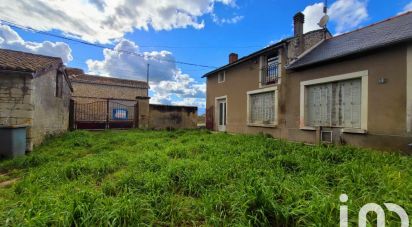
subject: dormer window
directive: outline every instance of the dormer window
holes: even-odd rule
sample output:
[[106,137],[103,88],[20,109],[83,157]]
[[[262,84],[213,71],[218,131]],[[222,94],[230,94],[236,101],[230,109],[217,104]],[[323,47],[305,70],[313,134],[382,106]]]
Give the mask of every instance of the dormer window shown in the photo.
[[218,75],[218,83],[222,83],[226,81],[225,80],[226,73],[224,70],[222,73],[221,71]]

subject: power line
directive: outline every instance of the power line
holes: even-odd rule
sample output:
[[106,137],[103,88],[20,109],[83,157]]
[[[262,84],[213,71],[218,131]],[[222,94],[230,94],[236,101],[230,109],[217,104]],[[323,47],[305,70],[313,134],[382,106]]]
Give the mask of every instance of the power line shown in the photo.
[[199,64],[181,61],[174,60],[162,59],[156,57],[150,56],[146,56],[143,54],[131,51],[123,50],[116,50],[115,48],[89,42],[64,36],[51,33],[39,30],[29,27],[21,25],[1,19],[0,18],[0,22],[9,26],[13,28],[32,31],[32,32],[45,35],[70,41],[75,42],[81,43],[82,44],[99,48],[104,49],[109,49],[115,52],[128,54],[144,58],[154,59],[160,61],[168,62],[177,64],[193,66],[205,68],[210,68],[215,69],[218,67],[212,66]]

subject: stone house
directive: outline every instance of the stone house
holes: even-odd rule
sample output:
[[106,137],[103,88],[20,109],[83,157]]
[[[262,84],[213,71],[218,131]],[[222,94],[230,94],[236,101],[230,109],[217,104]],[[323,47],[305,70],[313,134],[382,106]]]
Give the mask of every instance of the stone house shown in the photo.
[[65,73],[63,63],[60,58],[51,57],[4,49],[0,49],[0,127],[11,127],[22,126],[26,127],[26,150],[31,151],[35,145],[40,144],[46,136],[64,132],[68,129],[69,115],[69,106],[72,88],[69,79]]
[[[214,130],[242,133],[267,133],[277,138],[309,143],[317,143],[321,142],[352,145],[405,151],[410,153],[412,122],[412,13],[407,13],[352,32],[333,37],[325,30],[313,31],[309,39],[306,34],[302,35],[301,29],[304,19],[303,14],[297,14],[294,18],[295,36],[238,60],[205,75],[207,79],[207,127]],[[269,55],[270,51],[275,51],[275,55]]]

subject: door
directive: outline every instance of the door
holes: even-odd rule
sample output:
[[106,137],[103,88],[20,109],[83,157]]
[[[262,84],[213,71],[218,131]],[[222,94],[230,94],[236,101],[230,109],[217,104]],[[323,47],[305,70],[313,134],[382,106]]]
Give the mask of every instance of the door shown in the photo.
[[217,119],[218,131],[222,131],[222,132],[226,131],[226,127],[227,107],[227,103],[226,98],[222,99],[217,100]]

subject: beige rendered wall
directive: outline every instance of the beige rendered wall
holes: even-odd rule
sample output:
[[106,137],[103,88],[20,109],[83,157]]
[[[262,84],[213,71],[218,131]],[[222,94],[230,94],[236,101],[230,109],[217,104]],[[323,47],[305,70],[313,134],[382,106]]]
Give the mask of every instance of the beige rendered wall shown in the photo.
[[[259,58],[255,58],[226,70],[225,82],[219,84],[217,74],[209,76],[207,79],[207,95],[206,104],[207,118],[212,114],[214,119],[213,129],[217,130],[215,115],[215,102],[217,97],[227,96],[227,119],[226,132],[242,133],[259,133],[259,132],[271,134],[275,137],[281,137],[282,133],[282,125],[284,121],[284,102],[281,96],[283,89],[283,77],[281,80],[281,84],[278,88],[278,106],[277,110],[278,116],[278,122],[279,126],[275,128],[271,127],[266,128],[262,127],[253,127],[247,125],[247,92],[259,89],[259,75],[260,71]],[[284,56],[281,51],[281,63],[285,58]],[[281,77],[286,74],[285,73],[282,66]]]
[[[13,72],[7,73],[0,73],[0,125],[5,126],[31,126],[33,121],[33,110],[34,108],[31,102],[31,97],[33,92],[32,87],[32,77],[30,74],[12,73]],[[32,150],[31,140],[29,136],[27,136],[26,150]],[[28,134],[30,133],[28,129]]]
[[[382,149],[392,149],[410,152],[408,144],[412,142],[411,138],[407,134],[406,120],[407,86],[406,74],[407,66],[407,47],[404,45],[398,45],[371,52],[358,57],[353,57],[333,63],[323,64],[319,66],[300,71],[288,72],[287,78],[286,99],[286,107],[287,113],[286,118],[287,138],[291,140],[314,143],[316,142],[316,131],[306,131],[299,129],[300,115],[300,83],[304,81],[351,73],[368,70],[368,104],[367,127],[367,134],[357,134],[343,133],[342,137],[345,143],[361,146],[365,146]],[[383,85],[378,83],[379,78],[385,78],[387,81]]]
[[68,130],[69,120],[69,105],[71,96],[71,92],[66,80],[64,80],[63,93],[62,97],[55,97],[56,85],[56,70],[52,70],[44,74],[33,79],[32,103],[34,107],[33,112],[33,123],[31,128],[29,131],[29,136],[32,140],[33,145],[37,145],[41,143],[46,136],[62,133]]
[[176,129],[192,129],[197,128],[197,107],[172,106],[162,105],[155,105],[151,104],[150,107],[150,113],[149,128],[156,129],[167,129],[171,128]]

